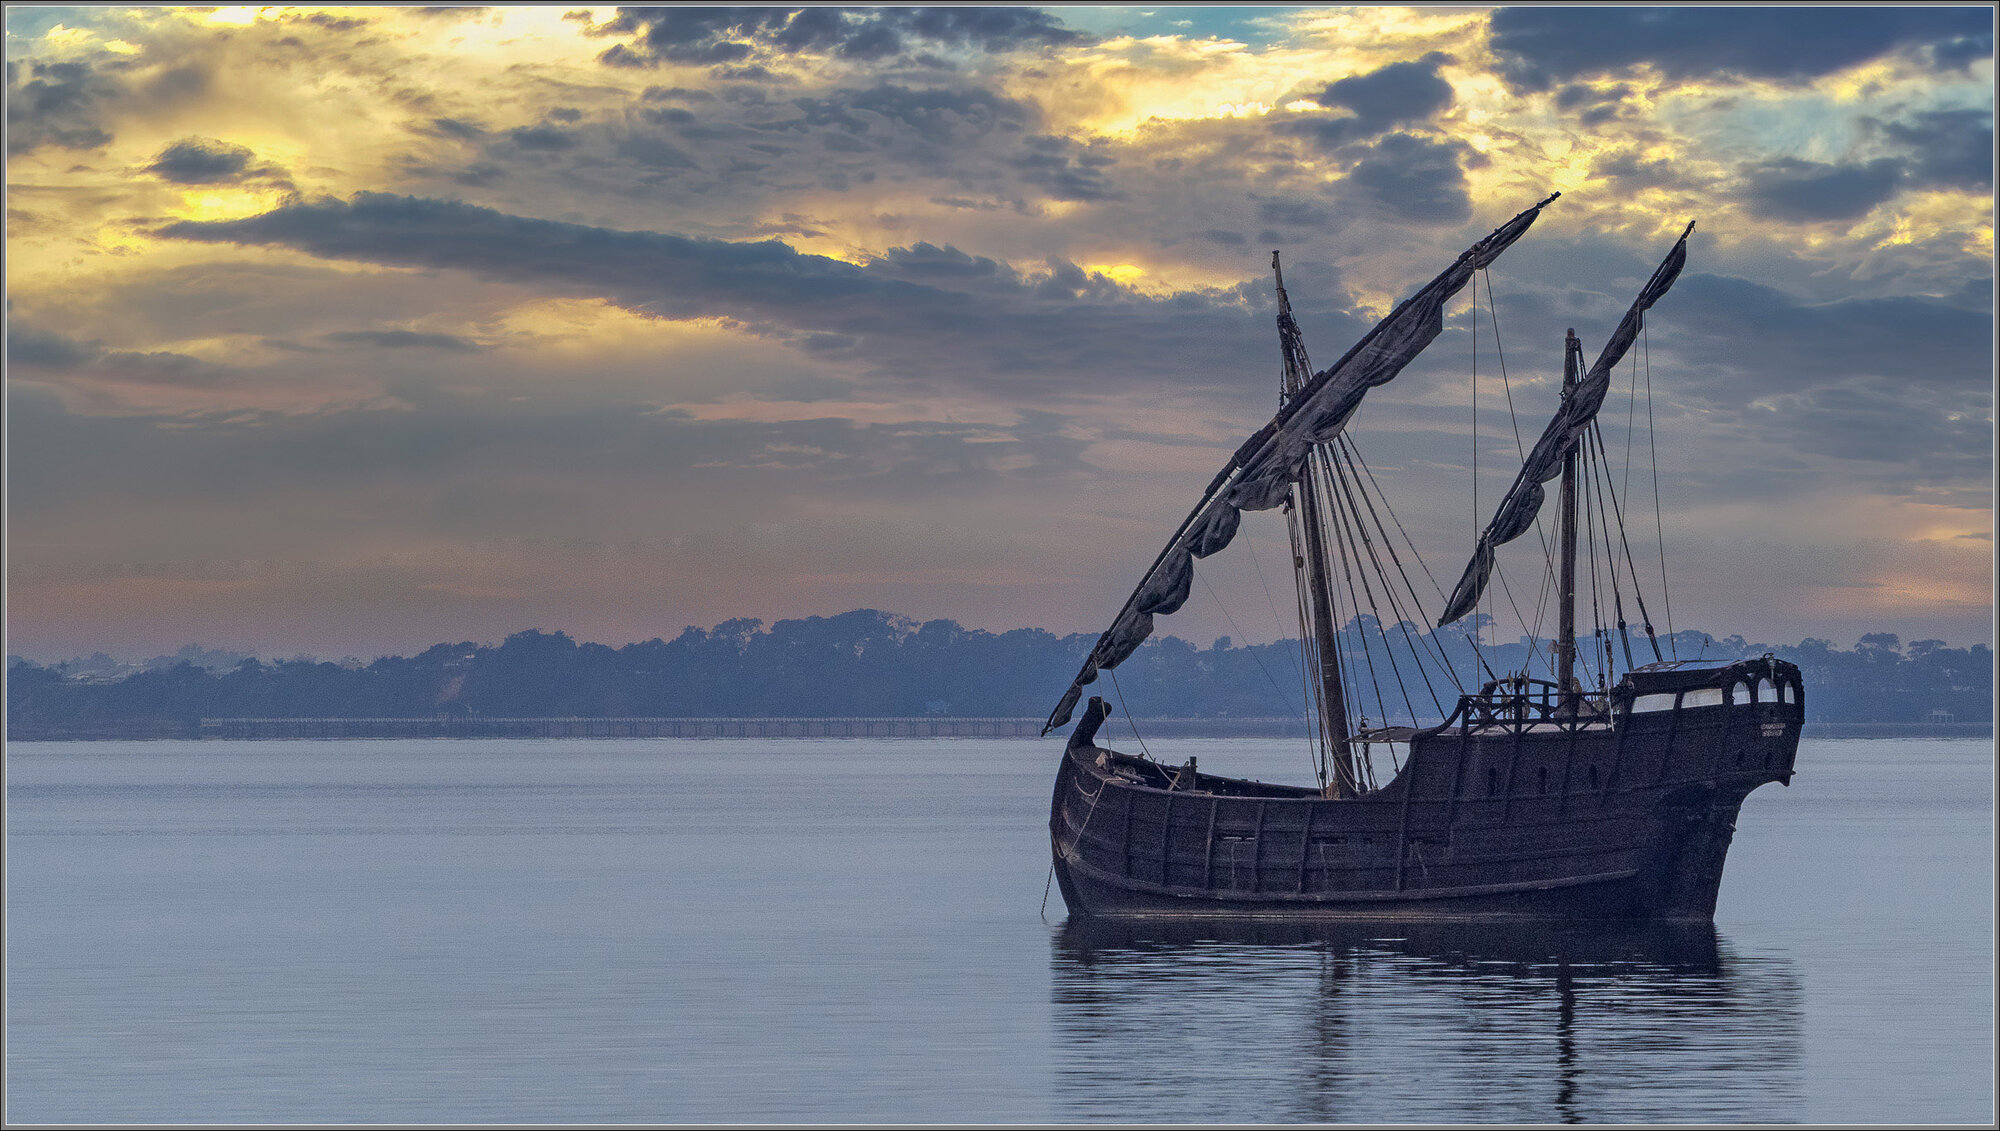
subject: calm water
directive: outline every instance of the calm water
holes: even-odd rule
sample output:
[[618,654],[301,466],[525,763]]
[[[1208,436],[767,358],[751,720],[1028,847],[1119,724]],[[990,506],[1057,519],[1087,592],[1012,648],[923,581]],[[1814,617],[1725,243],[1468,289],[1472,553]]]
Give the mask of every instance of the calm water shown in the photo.
[[[1579,937],[1517,930],[1099,931],[1067,927],[1060,893],[1045,895],[1047,798],[1057,746],[1018,740],[727,740],[14,744],[8,750],[7,1113],[12,1122],[1583,1121],[1653,1122],[1990,1121],[1993,1109],[1992,744],[1962,740],[1806,742],[1793,788],[1763,788],[1745,805],[1714,932]],[[1153,741],[1154,755],[1254,777],[1296,779],[1304,755],[1285,742]]]

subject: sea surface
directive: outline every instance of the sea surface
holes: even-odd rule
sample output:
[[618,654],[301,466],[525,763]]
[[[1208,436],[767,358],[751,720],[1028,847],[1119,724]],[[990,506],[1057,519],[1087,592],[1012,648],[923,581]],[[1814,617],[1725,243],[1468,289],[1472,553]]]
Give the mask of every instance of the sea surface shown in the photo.
[[[1713,931],[1580,933],[1482,929],[1087,929],[1068,924],[1060,893],[1048,890],[1047,803],[1058,747],[1052,740],[647,740],[22,743],[7,748],[6,1117],[11,1123],[996,1122],[1990,1122],[1994,1117],[1994,746],[1975,740],[1807,740],[1792,787],[1765,786],[1744,806]],[[1302,744],[1278,740],[1150,741],[1153,756],[1266,780],[1306,780]]]

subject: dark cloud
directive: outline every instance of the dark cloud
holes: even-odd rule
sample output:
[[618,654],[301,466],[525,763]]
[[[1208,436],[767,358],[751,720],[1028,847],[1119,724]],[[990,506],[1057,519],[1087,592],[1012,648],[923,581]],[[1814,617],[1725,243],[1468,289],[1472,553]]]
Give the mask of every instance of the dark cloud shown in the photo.
[[[948,385],[1003,380],[1013,394],[1079,392],[1075,374],[1092,374],[1092,394],[1117,383],[1170,381],[1239,393],[1242,351],[1264,345],[1261,328],[1242,317],[1243,295],[1234,291],[1185,293],[1161,300],[1141,296],[1066,260],[1050,259],[1045,272],[1024,276],[997,262],[921,242],[862,265],[802,253],[781,242],[735,243],[522,218],[467,204],[362,193],[351,200],[299,201],[244,220],[172,223],[157,232],[164,237],[210,242],[289,245],[323,257],[432,269],[456,269],[557,293],[596,296],[642,314],[672,318],[724,317],[786,341],[813,334],[839,335],[860,343],[856,354],[882,375]],[[1353,328],[1344,315],[1315,316],[1302,309],[1301,317],[1331,318],[1340,333]],[[1269,304],[1262,288],[1252,288],[1251,302]]]
[[1425,120],[1448,108],[1453,102],[1453,89],[1438,73],[1440,65],[1452,61],[1449,55],[1433,52],[1416,61],[1393,63],[1366,74],[1344,78],[1326,86],[1316,100],[1322,105],[1348,108],[1367,133],[1375,133],[1405,122]]
[[60,334],[43,330],[16,321],[7,330],[7,360],[12,365],[29,365],[52,371],[70,370],[94,361],[105,352],[99,342],[80,342]]
[[899,278],[928,282],[943,280],[990,280],[1011,277],[1011,270],[989,258],[972,256],[955,247],[940,247],[924,241],[909,247],[892,249],[875,262]]
[[1294,198],[1272,198],[1258,201],[1257,214],[1260,221],[1269,224],[1283,224],[1298,227],[1323,227],[1333,222],[1333,213],[1320,203]]
[[509,170],[495,163],[489,162],[479,162],[451,171],[448,175],[453,182],[468,187],[485,187],[505,179],[511,175]]
[[1935,42],[1928,48],[1934,63],[1940,70],[1963,70],[1975,61],[1992,58],[1994,46],[1991,28],[1983,32]]
[[25,153],[46,146],[70,149],[94,149],[108,144],[113,138],[101,122],[102,104],[124,93],[122,83],[84,63],[44,63],[11,60],[7,63],[8,85],[7,95],[8,153]]
[[1887,390],[1927,388],[1949,390],[1968,410],[1986,402],[1991,370],[1991,316],[1986,310],[1968,310],[1946,300],[1918,297],[1856,299],[1824,304],[1805,304],[1775,289],[1746,280],[1706,274],[1684,276],[1661,306],[1677,325],[1699,328],[1687,345],[1715,376],[1695,379],[1687,387],[1714,404],[1743,404],[1771,392],[1787,392],[1852,378],[1880,381]]
[[1125,194],[1111,185],[1102,170],[1115,163],[1109,145],[1098,142],[1084,145],[1063,137],[1037,136],[1026,139],[1023,152],[1009,162],[1025,181],[1044,189],[1054,199],[1091,202],[1123,199]]
[[1631,86],[1621,83],[1602,89],[1578,82],[1564,87],[1558,92],[1555,100],[1557,109],[1577,114],[1577,124],[1586,128],[1600,126],[1619,117],[1623,109],[1624,102],[1631,94]]
[[646,101],[664,101],[677,100],[691,102],[716,102],[716,96],[712,91],[681,87],[664,88],[657,86],[648,86],[642,93],[642,99]]
[[1673,162],[1667,159],[1643,160],[1634,152],[1602,156],[1592,166],[1592,176],[1605,178],[1615,181],[1621,190],[1630,192],[1650,188],[1663,188],[1680,186],[1683,182]]
[[368,26],[368,21],[362,19],[349,17],[338,17],[322,13],[311,13],[305,14],[287,13],[282,17],[288,22],[308,23],[327,31],[352,31],[364,29]]
[[1912,123],[1892,122],[1881,125],[1887,137],[1913,151],[1908,170],[1911,181],[1919,185],[1951,187],[1979,190],[1991,188],[1994,153],[1993,122],[1990,110],[1950,110],[1920,113]]
[[1066,29],[1049,14],[1030,8],[982,7],[844,8],[729,8],[727,7],[622,8],[614,19],[588,29],[590,35],[632,37],[602,53],[603,62],[623,66],[656,66],[663,62],[718,65],[742,63],[760,53],[821,53],[861,61],[878,61],[926,46],[1001,52],[1088,42],[1088,36]]
[[643,166],[656,169],[690,169],[696,167],[696,163],[688,153],[658,137],[635,134],[620,140],[615,148],[618,155]]
[[1832,165],[1788,159],[1763,162],[1746,170],[1747,182],[1744,193],[1754,213],[1774,219],[1804,222],[1856,219],[1895,194],[1903,177],[1902,163],[1885,157],[1862,165]]
[[567,150],[575,147],[579,141],[576,132],[545,123],[534,127],[518,127],[507,131],[508,138],[518,147],[525,150],[546,152]]
[[208,138],[190,137],[169,144],[147,169],[164,180],[184,184],[207,184],[230,183],[244,179],[251,174],[251,163],[255,156],[254,151],[246,147]]
[[1324,107],[1345,109],[1348,115],[1314,114],[1287,116],[1272,127],[1281,134],[1302,137],[1329,151],[1353,141],[1376,136],[1400,126],[1428,121],[1453,105],[1453,88],[1438,74],[1440,66],[1453,60],[1448,55],[1433,52],[1416,61],[1393,63],[1369,73],[1341,79],[1326,86],[1313,100]]
[[459,140],[475,140],[484,136],[486,132],[484,128],[476,124],[452,118],[434,118],[431,124],[436,133]]
[[468,339],[454,335],[396,330],[383,331],[350,331],[332,332],[322,335],[325,341],[338,344],[368,345],[381,348],[398,349],[416,348],[437,349],[455,352],[478,352],[482,347]]
[[1400,132],[1383,138],[1348,172],[1345,180],[1362,189],[1365,195],[1399,218],[1422,224],[1460,223],[1471,217],[1469,190],[1459,161],[1465,148],[1457,142],[1439,142]]
[[99,340],[80,341],[55,332],[18,322],[8,328],[7,355],[9,364],[21,366],[30,372],[43,375],[81,374],[107,376],[143,384],[180,385],[215,385],[230,378],[231,371],[187,355],[168,351],[140,351],[109,349]]
[[812,127],[832,127],[863,134],[882,123],[936,145],[973,140],[1000,129],[1021,127],[1035,123],[1039,116],[1029,105],[974,86],[942,89],[913,89],[888,83],[866,89],[838,91],[826,98],[801,98],[794,101]]
[[581,284],[622,295],[637,308],[675,318],[720,313],[717,304],[738,296],[754,296],[775,310],[792,303],[819,305],[920,297],[890,294],[860,267],[827,258],[802,254],[780,242],[734,243],[641,232],[626,232],[514,216],[466,204],[364,192],[351,201],[325,200],[292,203],[261,215],[237,221],[172,223],[159,230],[164,237],[204,241],[296,246],[323,257],[431,267],[453,267],[495,276]]
[[1196,237],[1225,246],[1238,247],[1245,246],[1247,242],[1246,237],[1240,232],[1222,229],[1208,229],[1195,233]]
[[[374,523],[449,534],[546,534],[593,510],[627,508],[633,489],[665,491],[669,497],[726,498],[768,508],[776,491],[840,499],[892,496],[945,497],[1012,479],[1045,480],[1087,469],[1080,456],[1086,444],[1065,434],[1066,417],[1030,410],[1014,424],[911,420],[867,424],[834,416],[796,421],[696,420],[635,403],[517,413],[435,405],[423,412],[344,411],[293,416],[216,414],[183,418],[170,430],[140,418],[73,416],[35,402],[33,437],[22,428],[14,465],[18,515],[59,513],[91,499],[117,498],[121,506],[151,508],[167,501],[263,509],[288,491],[349,492],[364,500],[393,485],[408,503],[363,502]],[[536,486],[493,489],[489,505],[470,505],[464,490],[531,482]],[[618,487],[608,499],[599,485],[608,479]]]
[[1810,80],[1904,48],[1929,44],[1961,61],[1991,53],[1991,10],[1985,6],[1947,7],[1582,7],[1503,7],[1490,16],[1491,42],[1506,77],[1518,89],[1541,90],[1576,79],[1621,73],[1648,64],[1669,77],[1724,75],[1779,80]]
[[1912,480],[1887,481],[1903,493],[1920,486],[1938,487],[1975,485],[1989,476],[1993,430],[1980,405],[1971,405],[1924,391],[1912,392],[1881,381],[1844,381],[1771,398],[1770,417],[1763,422],[1770,431],[1785,437],[1792,450],[1846,459],[1905,466],[1918,474]]

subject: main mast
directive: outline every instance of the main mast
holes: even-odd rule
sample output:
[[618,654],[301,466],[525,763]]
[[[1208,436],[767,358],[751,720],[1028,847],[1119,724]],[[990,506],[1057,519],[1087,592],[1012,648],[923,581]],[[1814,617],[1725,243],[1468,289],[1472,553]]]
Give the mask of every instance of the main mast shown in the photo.
[[[1321,749],[1321,785],[1331,797],[1353,796],[1359,792],[1359,776],[1352,760],[1350,732],[1335,628],[1328,598],[1331,575],[1326,558],[1326,544],[1315,467],[1324,458],[1315,454],[1293,487],[1292,514],[1293,563],[1301,597],[1302,629],[1310,634],[1317,665],[1316,695]],[[1313,372],[1283,284],[1279,252],[1272,252],[1279,308],[1277,315],[1284,361],[1281,383],[1281,404],[1296,396]]]
[[[1573,694],[1576,632],[1575,615],[1575,578],[1577,527],[1577,481],[1578,447],[1571,444],[1563,458],[1560,493],[1560,524],[1559,543],[1560,581],[1559,627],[1555,648],[1557,667],[1558,703],[1568,706],[1581,697]],[[1582,348],[1574,330],[1569,329],[1566,336],[1563,387],[1563,399],[1568,401],[1582,376]]]

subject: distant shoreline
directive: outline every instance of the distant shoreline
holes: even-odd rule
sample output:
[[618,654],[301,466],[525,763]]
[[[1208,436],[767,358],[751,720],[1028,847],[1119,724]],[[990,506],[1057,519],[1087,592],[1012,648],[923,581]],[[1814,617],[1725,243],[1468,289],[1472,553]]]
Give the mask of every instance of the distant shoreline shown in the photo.
[[[133,720],[69,728],[9,727],[7,738],[12,741],[94,741],[164,739],[251,740],[306,739],[651,738],[655,737],[878,738],[978,737],[1037,738],[1041,719],[920,717],[885,718],[582,718],[222,718]],[[1303,738],[1306,730],[1298,720],[1286,718],[1141,718],[1136,723],[1139,733],[1150,738]],[[1808,722],[1802,736],[1808,739],[1869,738],[1992,738],[1991,722],[1950,723]],[[1130,733],[1124,721],[1113,721],[1114,733]]]

